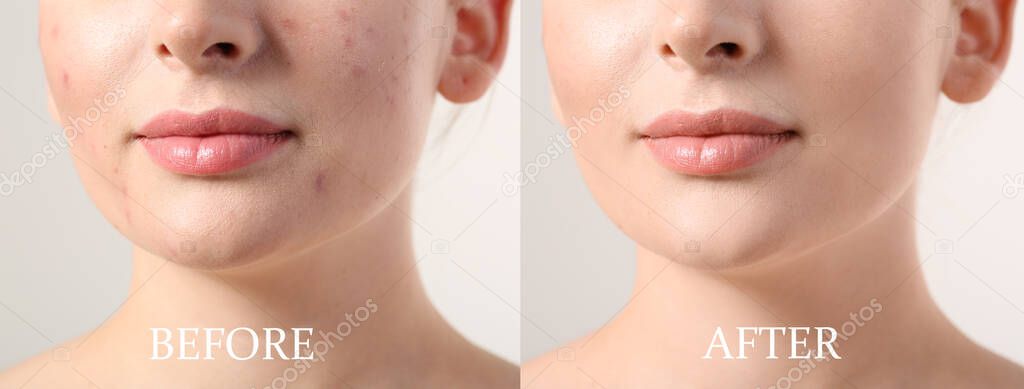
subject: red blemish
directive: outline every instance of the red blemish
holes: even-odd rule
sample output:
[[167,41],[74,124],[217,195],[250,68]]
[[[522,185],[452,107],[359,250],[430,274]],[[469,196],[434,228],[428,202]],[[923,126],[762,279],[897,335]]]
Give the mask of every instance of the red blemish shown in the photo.
[[353,66],[352,71],[352,75],[356,77],[360,77],[365,75],[367,70],[365,66],[360,64],[357,64]]
[[281,22],[282,27],[286,30],[290,32],[293,32],[297,30],[299,26],[298,25],[295,20],[288,18],[284,18]]
[[51,30],[51,37],[54,39],[58,39],[60,35],[60,30],[58,25],[54,25]]
[[69,75],[67,71],[63,71],[62,78],[63,85],[65,89],[69,89],[70,87],[70,79]]
[[352,38],[350,37],[346,37],[344,43],[345,48],[351,48],[354,46],[354,42]]
[[325,188],[325,175],[324,173],[320,173],[316,178],[315,183],[315,188],[318,193],[320,193],[324,192]]
[[351,11],[347,9],[340,9],[338,12],[338,16],[341,21],[346,22],[350,20],[351,16]]

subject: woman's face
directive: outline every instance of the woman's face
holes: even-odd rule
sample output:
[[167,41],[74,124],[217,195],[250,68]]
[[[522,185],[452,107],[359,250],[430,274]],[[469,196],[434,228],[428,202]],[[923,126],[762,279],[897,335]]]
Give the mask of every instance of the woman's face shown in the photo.
[[623,1],[549,0],[544,2],[544,38],[558,114],[576,145],[577,158],[587,184],[611,219],[640,245],[660,255],[698,266],[729,267],[799,254],[863,225],[894,205],[912,186],[929,139],[930,128],[950,56],[955,50],[960,29],[959,14],[950,0],[908,2],[879,0],[795,1]]
[[454,2],[321,0],[269,1],[111,1],[41,0],[40,37],[50,91],[52,113],[59,117],[72,144],[76,167],[87,190],[105,216],[133,242],[156,255],[195,267],[222,268],[300,249],[355,228],[385,208],[405,190],[413,175],[434,98],[457,39],[474,40],[456,33]]

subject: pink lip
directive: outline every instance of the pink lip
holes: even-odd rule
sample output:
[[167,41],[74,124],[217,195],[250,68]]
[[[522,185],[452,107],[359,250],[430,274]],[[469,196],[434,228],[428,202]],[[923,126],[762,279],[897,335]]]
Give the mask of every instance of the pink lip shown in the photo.
[[797,135],[793,130],[768,119],[745,112],[734,110],[719,110],[701,114],[673,111],[660,115],[641,132],[641,137],[658,162],[670,170],[688,175],[703,176],[721,175],[737,171],[757,164],[765,160]]
[[174,173],[201,176],[223,174],[238,170],[267,158],[294,134],[266,119],[242,112],[225,109],[218,109],[197,115],[178,111],[170,111],[157,115],[137,132],[136,136],[156,164]]

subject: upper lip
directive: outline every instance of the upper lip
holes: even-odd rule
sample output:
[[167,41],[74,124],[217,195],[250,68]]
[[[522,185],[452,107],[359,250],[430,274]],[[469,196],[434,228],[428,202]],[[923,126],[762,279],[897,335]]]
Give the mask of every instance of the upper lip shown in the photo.
[[190,137],[202,137],[226,134],[239,134],[268,135],[290,131],[285,127],[277,124],[268,119],[233,109],[220,108],[197,114],[193,114],[181,111],[173,110],[161,113],[152,118],[135,133],[135,137],[150,138],[156,138],[177,136]]
[[764,135],[780,134],[794,131],[793,129],[767,118],[743,111],[732,109],[720,109],[703,113],[693,113],[675,110],[661,114],[645,127],[639,134],[645,138],[662,138],[679,136],[708,137],[720,135],[737,134]]

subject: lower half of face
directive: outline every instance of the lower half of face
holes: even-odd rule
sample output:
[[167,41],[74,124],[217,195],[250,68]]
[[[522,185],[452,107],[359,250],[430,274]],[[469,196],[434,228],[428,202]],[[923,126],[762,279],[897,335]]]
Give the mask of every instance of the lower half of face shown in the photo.
[[[65,4],[61,1],[45,1],[41,8],[41,40],[54,111],[60,118],[84,186],[108,220],[138,246],[157,255],[190,266],[216,269],[233,267],[272,256],[293,253],[354,229],[377,215],[405,191],[412,178],[423,141],[437,83],[438,39],[429,39],[431,22],[406,2],[398,6],[353,1],[266,3],[209,16],[194,9],[173,10],[187,23],[163,38],[152,29],[159,11],[130,2]],[[239,64],[228,63],[189,63],[152,55],[149,47],[154,41],[188,39],[208,32],[202,16],[225,17],[237,11],[233,23],[252,23],[224,33],[223,41],[257,46],[233,48],[252,57]],[[205,125],[226,132],[253,131],[273,134],[214,136],[161,136],[160,131],[195,131]]]
[[[935,37],[942,24],[913,6],[880,1],[785,4],[774,2],[744,2],[721,10],[709,2],[666,2],[679,8],[672,12],[656,2],[640,9],[623,1],[587,7],[584,1],[546,1],[545,6],[545,45],[560,118],[567,125],[580,168],[595,198],[612,220],[640,245],[664,257],[699,267],[728,268],[798,256],[868,223],[890,208],[912,188],[926,148],[941,81],[943,62],[953,42]],[[933,13],[942,16],[942,8],[935,1]],[[575,23],[563,22],[571,14]]]

